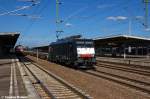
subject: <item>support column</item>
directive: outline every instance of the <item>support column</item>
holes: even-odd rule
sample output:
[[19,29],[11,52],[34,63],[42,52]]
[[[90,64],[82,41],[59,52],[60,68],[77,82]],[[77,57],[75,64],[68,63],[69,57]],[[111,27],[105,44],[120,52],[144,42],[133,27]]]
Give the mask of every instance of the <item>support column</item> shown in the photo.
[[122,55],[121,50],[121,46],[119,46],[118,50],[119,48],[119,57],[121,57],[121,53]]
[[136,47],[135,50],[135,52],[136,50],[135,55],[138,55],[138,47]]
[[0,49],[0,55],[3,53],[2,50],[1,46]]
[[124,46],[124,59],[126,59],[126,51]]
[[111,48],[111,55],[113,58],[113,47],[111,46],[110,50]]
[[124,51],[123,56],[125,60],[126,58],[126,44],[123,44],[123,53]]
[[143,53],[144,48],[142,46],[142,56],[144,56],[144,51]]
[[150,58],[149,53],[149,47],[147,47],[147,59],[149,59]]
[[37,62],[38,60],[39,54],[38,49],[37,47]]

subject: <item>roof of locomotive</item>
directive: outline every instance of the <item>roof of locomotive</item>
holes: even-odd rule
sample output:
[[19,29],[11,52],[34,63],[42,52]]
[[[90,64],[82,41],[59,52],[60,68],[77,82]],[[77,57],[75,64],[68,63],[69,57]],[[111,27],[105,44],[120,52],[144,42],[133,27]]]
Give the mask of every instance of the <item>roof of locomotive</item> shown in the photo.
[[83,41],[93,41],[93,39],[89,39],[81,38],[77,38],[75,39],[62,39],[55,41],[57,42],[53,42],[49,45],[55,45],[59,44],[70,43],[68,42],[72,43],[70,42]]

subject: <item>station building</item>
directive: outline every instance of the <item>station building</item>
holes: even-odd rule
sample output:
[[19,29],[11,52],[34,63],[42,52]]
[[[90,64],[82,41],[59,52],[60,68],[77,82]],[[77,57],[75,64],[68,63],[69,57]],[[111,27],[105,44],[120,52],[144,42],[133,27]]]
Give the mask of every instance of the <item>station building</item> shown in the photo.
[[99,56],[106,57],[104,56],[117,57],[124,57],[122,58],[131,57],[149,57],[150,55],[150,38],[146,38],[134,36],[124,35],[116,35],[118,36],[114,36],[99,38],[95,38],[94,40],[96,52],[96,55]]
[[8,53],[13,50],[14,47],[20,34],[15,32],[16,33],[8,32],[10,33],[6,32],[8,33],[0,33],[0,55],[3,55],[4,53],[4,55]]

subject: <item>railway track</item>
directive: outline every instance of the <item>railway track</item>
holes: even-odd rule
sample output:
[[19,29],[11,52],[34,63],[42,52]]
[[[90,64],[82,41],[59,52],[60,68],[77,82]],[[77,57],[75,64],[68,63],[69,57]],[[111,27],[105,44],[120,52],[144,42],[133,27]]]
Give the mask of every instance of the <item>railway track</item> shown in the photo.
[[150,76],[150,71],[146,70],[143,70],[135,68],[124,66],[119,65],[121,66],[117,65],[115,65],[103,63],[98,63],[96,67],[99,68],[97,67],[102,67],[111,69],[123,71],[131,73],[139,74],[145,76]]
[[[97,60],[98,64],[106,64],[113,65],[111,64],[116,65],[120,65],[128,67],[130,66],[130,68],[136,68],[146,70],[146,69],[150,69],[150,66],[146,66],[138,65],[130,64],[130,61],[128,64],[124,63],[120,63],[114,62],[105,61]],[[139,62],[138,60],[137,62]]]
[[85,73],[96,77],[105,79],[111,81],[112,81],[119,84],[135,90],[139,92],[141,92],[148,95],[149,97],[150,93],[150,83],[145,82],[129,78],[125,77],[110,73],[102,71],[96,69],[94,70],[82,71]]
[[26,68],[24,64],[24,68],[23,66],[25,73],[26,71],[26,75],[24,76],[29,76],[30,80],[36,91],[39,96],[39,99],[41,98],[42,99],[51,99],[50,95],[47,93],[47,90],[46,92],[44,88],[40,82],[33,74],[27,67]]
[[39,92],[42,99],[90,99],[91,97],[80,90],[76,88],[72,85],[71,85],[62,79],[50,72],[41,67],[40,66],[33,63],[23,58],[20,58],[21,62],[23,63],[25,68],[28,73],[29,76],[33,76],[31,77],[33,81],[33,82],[36,86],[35,87],[38,91]]

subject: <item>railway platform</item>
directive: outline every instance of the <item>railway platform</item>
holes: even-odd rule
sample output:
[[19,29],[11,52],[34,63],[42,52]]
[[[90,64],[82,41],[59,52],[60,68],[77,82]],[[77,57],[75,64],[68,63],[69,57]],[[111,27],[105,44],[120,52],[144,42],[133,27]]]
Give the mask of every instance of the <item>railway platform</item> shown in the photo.
[[90,99],[90,95],[86,94],[67,82],[49,71],[45,70],[42,66],[31,63],[33,62],[29,60],[24,57],[18,57],[18,58],[14,55],[10,55],[1,57],[0,58],[0,99]]
[[[32,85],[29,81],[28,79],[27,81],[26,75],[21,71],[19,70],[21,70],[20,65],[21,67],[20,63],[16,57],[11,55],[6,55],[8,56],[1,56],[0,59],[0,99],[38,99],[38,96],[36,96],[36,93],[34,93]],[[28,91],[31,90],[32,90],[32,92]]]

